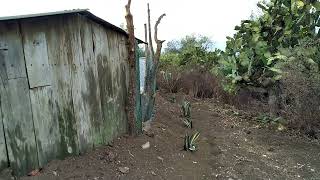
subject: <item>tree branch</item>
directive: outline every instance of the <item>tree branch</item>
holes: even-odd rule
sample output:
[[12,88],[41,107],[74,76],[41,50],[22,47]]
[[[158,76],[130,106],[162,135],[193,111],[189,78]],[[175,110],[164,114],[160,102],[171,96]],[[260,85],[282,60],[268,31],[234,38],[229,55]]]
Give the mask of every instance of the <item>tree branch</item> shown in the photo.
[[126,10],[126,14],[125,18],[126,18],[128,34],[129,38],[128,37],[129,45],[129,64],[132,66],[130,67],[134,67],[135,63],[134,64],[135,56],[135,41],[134,30],[133,17],[130,10],[131,4],[131,0],[128,0],[128,4],[125,6]]
[[148,8],[148,27],[149,33],[148,31],[149,37],[149,47],[151,50],[151,55],[153,59],[154,55],[154,52],[152,38],[151,23],[150,12],[149,3],[147,4]]
[[[131,0],[128,0],[128,2],[126,6],[125,5],[127,12],[130,12],[131,5]],[[132,13],[130,13],[130,14],[131,14]]]
[[158,19],[156,22],[155,26],[154,30],[155,28],[154,40],[155,38],[156,43],[161,42],[163,43],[165,41],[163,40],[164,41],[158,40],[158,26],[163,18],[165,15],[166,17],[166,14],[162,14]]
[[160,23],[164,16],[166,16],[166,14],[162,14],[158,19],[156,22],[154,29],[155,30],[154,37],[155,41],[157,45],[156,53],[155,54],[154,59],[156,66],[157,66],[160,59],[161,52],[162,46],[162,44],[166,41],[164,40],[159,40],[158,37],[158,27]]

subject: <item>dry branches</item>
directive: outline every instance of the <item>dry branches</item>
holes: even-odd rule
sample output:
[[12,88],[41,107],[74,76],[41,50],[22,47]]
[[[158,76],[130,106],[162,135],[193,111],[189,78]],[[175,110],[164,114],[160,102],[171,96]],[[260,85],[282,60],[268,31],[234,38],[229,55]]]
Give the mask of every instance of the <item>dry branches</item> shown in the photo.
[[164,40],[159,40],[158,37],[158,26],[160,23],[163,17],[167,15],[166,14],[162,14],[158,19],[156,22],[154,29],[155,29],[154,38],[157,45],[156,53],[155,54],[154,58],[155,64],[158,64],[160,57],[162,46],[162,44],[166,41]]

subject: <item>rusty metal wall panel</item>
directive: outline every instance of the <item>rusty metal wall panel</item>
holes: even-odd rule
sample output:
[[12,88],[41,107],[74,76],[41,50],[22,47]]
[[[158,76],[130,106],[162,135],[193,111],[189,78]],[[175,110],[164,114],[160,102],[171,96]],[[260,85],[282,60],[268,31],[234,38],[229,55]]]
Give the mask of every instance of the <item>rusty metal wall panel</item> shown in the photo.
[[11,79],[23,77],[26,77],[26,70],[25,66],[23,50],[22,41],[20,34],[19,27],[18,23],[16,21],[12,21],[10,22],[4,22],[0,23],[0,56],[2,56],[1,64],[0,65],[2,69],[6,69],[6,74],[5,76],[2,72],[1,76],[6,78],[7,79]]

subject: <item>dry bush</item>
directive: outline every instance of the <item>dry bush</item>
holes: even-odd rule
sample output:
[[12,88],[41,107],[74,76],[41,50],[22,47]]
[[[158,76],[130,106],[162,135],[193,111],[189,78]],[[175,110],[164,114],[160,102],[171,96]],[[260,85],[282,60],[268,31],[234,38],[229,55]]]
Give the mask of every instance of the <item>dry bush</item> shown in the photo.
[[160,71],[157,75],[157,85],[160,89],[165,91],[167,93],[177,93],[177,83],[178,83],[181,76],[181,73],[177,71],[171,70],[168,70],[164,71]]
[[212,98],[217,97],[217,94],[219,86],[217,78],[209,72],[205,72],[197,70],[194,70],[194,71],[182,73],[181,77],[177,83],[176,88],[175,90],[184,92],[196,98]]
[[320,77],[319,73],[317,69],[311,70],[306,68],[300,64],[296,63],[288,63],[285,67],[286,71],[281,82],[279,90],[280,97],[277,97],[280,101],[279,105],[281,110],[280,112],[288,121],[290,127],[301,130],[303,132],[312,137],[316,137],[316,134],[320,132]]
[[[222,89],[219,82],[218,78],[210,72],[199,69],[193,70],[180,72],[175,70],[167,71],[162,71],[158,74],[157,83],[159,88],[168,92],[173,93],[182,92],[196,98],[218,98],[222,97],[227,96]],[[166,74],[171,73],[170,78],[166,78]]]

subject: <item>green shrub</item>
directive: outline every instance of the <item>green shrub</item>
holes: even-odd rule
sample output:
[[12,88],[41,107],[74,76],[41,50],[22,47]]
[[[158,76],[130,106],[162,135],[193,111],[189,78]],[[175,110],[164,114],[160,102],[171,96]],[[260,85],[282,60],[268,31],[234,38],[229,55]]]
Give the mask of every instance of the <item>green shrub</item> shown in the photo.
[[233,37],[228,37],[226,49],[220,57],[218,70],[229,80],[230,83],[244,85],[249,85],[263,87],[268,87],[280,80],[282,71],[276,67],[277,62],[288,61],[288,57],[280,50],[293,48],[298,45],[304,38],[318,39],[320,35],[316,30],[320,25],[319,14],[320,16],[320,2],[315,0],[306,1],[296,0],[272,0],[267,3],[259,3],[258,6],[262,11],[262,15],[254,19],[242,21],[241,25],[235,27],[236,33]]

